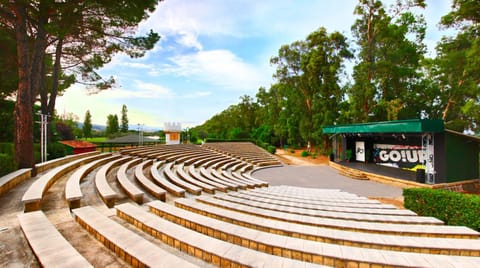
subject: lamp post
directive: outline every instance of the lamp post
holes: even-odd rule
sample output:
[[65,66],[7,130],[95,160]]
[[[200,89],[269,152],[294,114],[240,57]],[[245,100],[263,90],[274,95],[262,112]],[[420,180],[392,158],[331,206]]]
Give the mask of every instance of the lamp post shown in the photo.
[[143,137],[143,124],[138,124],[138,143],[139,145],[143,145],[144,140]]
[[47,143],[48,137],[47,139],[48,121],[48,114],[42,114],[40,111],[36,114],[40,115],[40,121],[35,122],[40,124],[40,139],[41,139],[40,143],[40,147],[41,161],[42,163],[46,161],[47,161]]

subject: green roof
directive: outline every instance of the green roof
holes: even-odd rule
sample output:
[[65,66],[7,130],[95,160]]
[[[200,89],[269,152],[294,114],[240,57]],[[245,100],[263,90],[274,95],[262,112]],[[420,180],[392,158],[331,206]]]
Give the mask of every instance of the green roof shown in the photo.
[[444,127],[443,120],[437,119],[413,119],[409,120],[388,121],[380,122],[376,122],[356,124],[346,125],[327,126],[323,127],[323,133],[326,134],[354,133],[411,133],[434,132],[442,132],[445,130]]

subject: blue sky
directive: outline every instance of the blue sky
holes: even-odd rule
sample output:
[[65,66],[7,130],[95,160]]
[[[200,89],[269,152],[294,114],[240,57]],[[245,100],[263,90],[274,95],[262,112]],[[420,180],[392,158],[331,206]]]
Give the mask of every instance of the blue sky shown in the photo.
[[[230,1],[218,0],[165,0],[148,19],[140,24],[138,31],[142,33],[152,29],[161,35],[161,41],[141,59],[133,59],[121,54],[115,56],[112,61],[98,72],[106,77],[114,76],[118,85],[113,89],[90,95],[82,85],[77,84],[66,90],[64,96],[58,98],[56,109],[59,114],[70,113],[76,114],[83,123],[85,111],[90,110],[93,123],[105,125],[108,114],[120,114],[123,103],[127,105],[129,122],[132,128],[136,128],[137,124],[142,124],[149,128],[162,129],[164,122],[181,122],[184,128],[201,124],[230,105],[238,103],[240,96],[249,95],[253,97],[261,86],[268,88],[273,82],[274,67],[270,66],[269,59],[276,55],[281,45],[304,39],[311,32],[323,26],[330,32],[336,31],[343,32],[351,41],[351,33],[350,29],[356,18],[352,13],[358,0],[343,0],[339,1],[325,0],[284,0],[278,1],[234,0]],[[444,33],[437,28],[440,17],[450,10],[451,0],[427,0],[427,8],[422,11],[426,19],[428,27],[425,42],[431,51]],[[389,3],[395,1],[383,1]]]

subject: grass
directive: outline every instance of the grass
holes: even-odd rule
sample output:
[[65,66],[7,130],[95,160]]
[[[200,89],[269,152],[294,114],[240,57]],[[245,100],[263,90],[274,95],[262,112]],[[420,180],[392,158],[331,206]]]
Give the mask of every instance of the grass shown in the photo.
[[94,137],[92,138],[83,138],[79,140],[81,140],[90,142],[95,143],[105,142],[107,139],[107,137]]

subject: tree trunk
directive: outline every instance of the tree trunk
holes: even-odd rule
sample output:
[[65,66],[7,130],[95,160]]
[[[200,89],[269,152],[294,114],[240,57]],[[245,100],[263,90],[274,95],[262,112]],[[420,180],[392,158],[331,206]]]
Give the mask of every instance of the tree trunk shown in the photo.
[[33,95],[31,89],[29,55],[29,39],[27,33],[27,17],[26,6],[20,2],[11,6],[15,16],[15,30],[17,45],[18,69],[18,80],[17,98],[14,115],[15,123],[14,138],[15,160],[19,168],[34,168],[35,162],[34,157],[33,134]]

